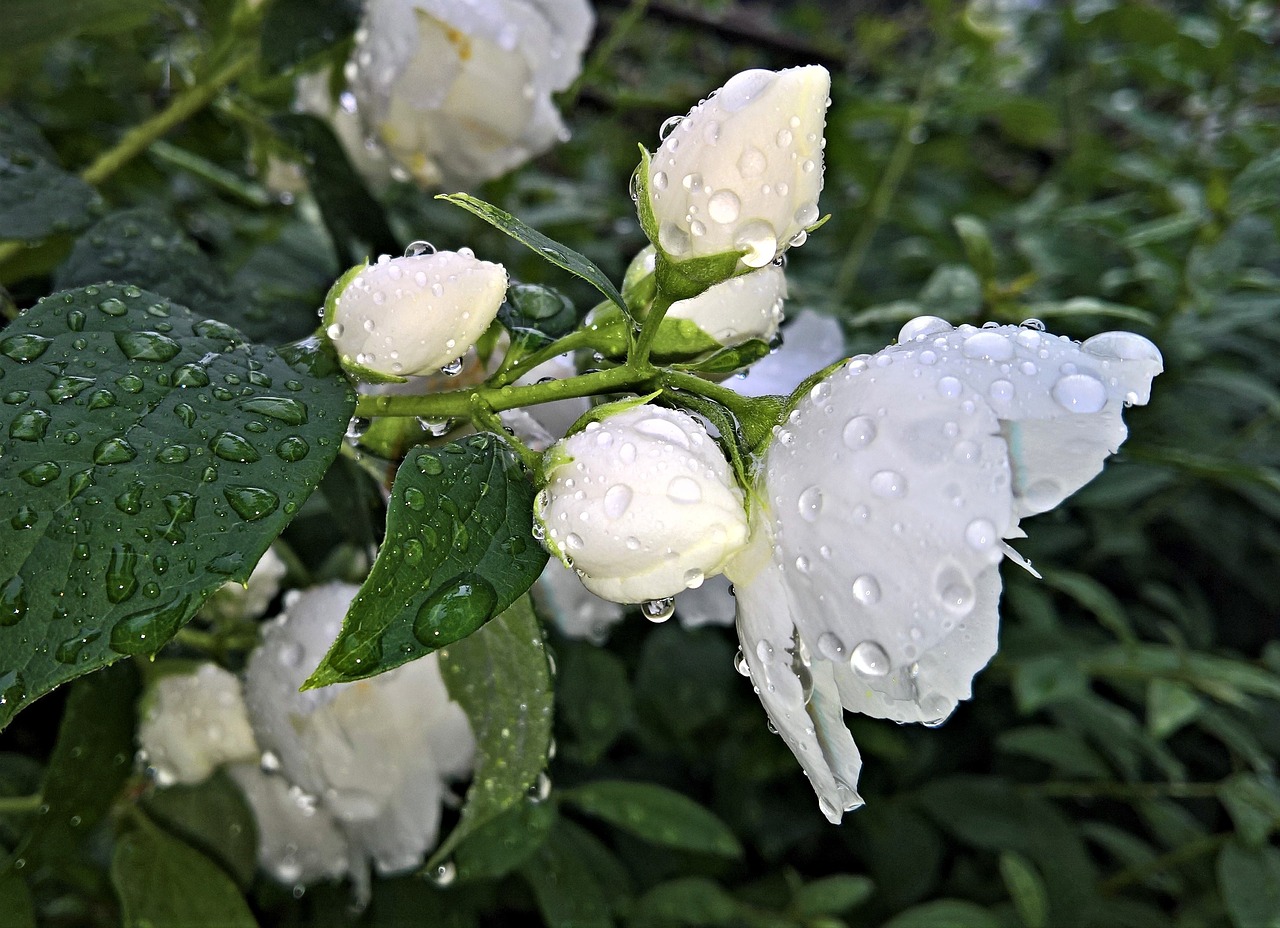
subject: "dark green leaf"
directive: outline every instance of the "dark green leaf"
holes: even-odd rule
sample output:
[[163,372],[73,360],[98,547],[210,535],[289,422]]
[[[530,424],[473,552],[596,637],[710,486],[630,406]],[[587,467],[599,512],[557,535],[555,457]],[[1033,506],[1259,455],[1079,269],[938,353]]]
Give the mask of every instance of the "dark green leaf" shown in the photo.
[[966,215],[955,216],[952,222],[953,226],[961,240],[968,261],[983,282],[993,280],[995,275],[995,255],[990,236],[985,224],[977,217]]
[[285,72],[348,39],[359,24],[360,4],[355,0],[271,0],[264,15],[261,30],[262,59],[265,70],[274,73]]
[[1234,928],[1280,928],[1280,850],[1269,846],[1250,848],[1231,840],[1221,851],[1217,860],[1218,884]]
[[1048,897],[1043,880],[1034,865],[1026,857],[1016,852],[1008,851],[1000,855],[999,864],[1001,876],[1025,928],[1043,928],[1048,924],[1049,912]]
[[978,313],[982,305],[982,289],[980,280],[972,268],[960,265],[944,265],[935,270],[919,293],[920,308],[923,312],[954,320],[970,318]]
[[741,682],[733,669],[734,649],[723,636],[707,629],[685,630],[672,622],[650,631],[646,634],[634,680],[638,707],[645,722],[651,724],[656,721],[676,735],[689,736],[699,729],[724,718],[729,709],[733,687]]
[[478,631],[439,652],[442,673],[451,696],[465,709],[477,741],[477,767],[457,826],[435,852],[427,869],[438,867],[462,841],[509,808],[523,800],[545,766],[551,736],[553,699],[549,664],[538,621],[526,596]]
[[[93,188],[58,164],[56,155],[44,140],[36,127],[9,109],[0,107],[0,240],[37,240],[55,233],[64,233],[86,226],[99,199]],[[5,9],[6,45],[10,42],[14,11]],[[54,9],[47,4],[33,4],[43,9]],[[58,11],[58,18],[65,18],[65,11]]]
[[256,928],[257,924],[245,901],[229,877],[209,858],[148,822],[140,822],[137,828],[126,833],[118,842],[111,866],[111,879],[120,900],[125,928],[148,928],[162,925],[195,928]]
[[147,812],[170,832],[186,841],[219,863],[241,888],[246,888],[251,884],[257,865],[257,839],[255,818],[241,791],[223,771],[216,771],[214,775],[194,786],[178,785],[156,790],[147,797],[144,804]]
[[558,650],[559,671],[556,694],[558,719],[567,731],[558,741],[562,756],[589,765],[598,762],[605,752],[634,722],[634,710],[630,685],[623,662],[610,652],[586,643],[568,642]]
[[395,476],[388,511],[386,536],[374,566],[348,612],[341,633],[305,686],[309,688],[378,674],[470,635],[521,597],[541,572],[549,556],[532,536],[533,487],[511,448],[499,437],[482,432],[435,451],[416,450],[405,459]]
[[533,890],[539,910],[548,928],[610,928],[613,924],[609,911],[608,893],[616,888],[602,886],[595,871],[594,848],[590,841],[584,841],[582,833],[568,822],[560,821],[553,830],[549,839],[538,851],[533,860],[519,871]]
[[220,317],[231,301],[231,290],[223,274],[189,237],[167,216],[148,207],[114,212],[100,220],[82,234],[55,275],[55,284],[60,289],[113,281],[135,285],[168,297],[200,314]]
[[865,902],[876,891],[873,883],[867,876],[838,874],[808,882],[798,889],[793,900],[793,906],[797,913],[805,917],[840,914]]
[[326,471],[338,451],[355,400],[332,360],[294,349],[295,367],[269,349],[247,344],[233,328],[201,317],[155,294],[130,286],[92,286],[47,297],[0,333],[0,439],[6,448],[0,462],[0,647],[0,665],[8,669],[0,725],[24,705],[57,685],[129,655],[154,653],[193,615],[206,596],[227,580],[244,580]]
[[700,805],[682,794],[655,784],[614,780],[600,780],[577,787],[564,793],[563,800],[580,810],[657,845],[728,857],[741,856],[742,849],[733,833],[720,819]]
[[629,924],[641,926],[700,926],[704,928],[719,926],[730,928],[743,924],[743,915],[739,903],[718,883],[703,877],[686,877],[659,884],[650,890],[636,902],[630,913]]
[[399,254],[400,247],[386,220],[382,206],[369,193],[328,125],[318,117],[302,114],[287,114],[276,117],[271,121],[284,140],[302,153],[304,172],[340,260],[347,265],[354,265],[380,253]]
[[621,295],[605,274],[592,262],[584,256],[551,239],[497,207],[464,193],[438,195],[437,199],[443,199],[469,211],[541,255],[549,262],[588,282],[625,313],[629,311]]
[[479,879],[497,879],[521,866],[542,847],[558,817],[554,803],[526,797],[473,830],[457,847],[454,858],[458,879],[465,881]]
[[124,664],[79,681],[70,691],[56,747],[48,765],[41,796],[47,810],[32,822],[30,829],[14,856],[25,861],[24,870],[32,878],[48,875],[64,875],[83,862],[81,856],[84,837],[106,814],[131,771],[135,719],[134,703],[140,683],[133,665]]
[[882,928],[1000,928],[1000,921],[989,911],[971,902],[954,899],[941,899],[919,905],[900,913],[884,924]]
[[12,870],[2,870],[0,874],[0,911],[5,913],[6,924],[11,928],[36,928],[35,914],[30,894],[22,877]]
[[1231,816],[1241,841],[1248,846],[1255,847],[1264,844],[1271,833],[1280,828],[1280,787],[1273,776],[1241,773],[1227,780],[1219,794],[1221,800]]
[[1202,698],[1189,687],[1180,683],[1164,680],[1153,680],[1147,688],[1146,720],[1148,729],[1156,739],[1164,739],[1198,716],[1204,704]]
[[772,349],[769,343],[761,339],[751,339],[737,345],[716,351],[707,357],[687,365],[675,365],[681,368],[693,369],[705,374],[730,374],[746,368],[769,354]]
[[535,284],[513,283],[508,288],[506,299],[498,312],[498,320],[513,336],[521,338],[529,345],[536,348],[549,343],[571,332],[579,323],[580,317],[573,304],[566,296],[551,288]]
[[55,4],[34,0],[6,0],[4,15],[6,53],[11,54],[20,47],[51,42],[81,33],[104,35],[133,28],[143,24],[161,6],[161,0],[68,0]]

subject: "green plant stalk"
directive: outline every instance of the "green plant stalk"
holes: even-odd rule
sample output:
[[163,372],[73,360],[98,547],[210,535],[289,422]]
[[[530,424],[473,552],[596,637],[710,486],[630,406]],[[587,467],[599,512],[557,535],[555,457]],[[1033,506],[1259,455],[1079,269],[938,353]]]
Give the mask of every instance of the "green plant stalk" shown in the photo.
[[631,31],[643,18],[651,0],[632,0],[627,8],[619,15],[608,33],[597,45],[578,77],[561,98],[560,105],[563,110],[572,110],[585,86],[597,86],[604,82],[599,80],[605,65],[613,56]]
[[578,329],[547,345],[531,353],[520,358],[509,366],[500,369],[493,379],[496,386],[506,386],[537,366],[562,354],[581,349],[599,349],[605,346],[594,329],[589,327]]
[[0,815],[23,814],[29,814],[38,812],[43,804],[43,795],[38,793],[21,796],[0,797]]
[[642,368],[648,365],[648,359],[659,329],[669,309],[675,302],[659,288],[643,321],[640,332],[628,362]]

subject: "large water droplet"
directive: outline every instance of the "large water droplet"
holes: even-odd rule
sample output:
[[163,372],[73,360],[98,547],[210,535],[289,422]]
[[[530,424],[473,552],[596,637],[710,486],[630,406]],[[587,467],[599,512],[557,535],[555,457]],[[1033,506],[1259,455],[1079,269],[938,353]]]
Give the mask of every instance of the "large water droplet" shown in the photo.
[[56,647],[54,655],[56,660],[63,664],[72,665],[78,661],[85,647],[98,639],[101,633],[96,631],[88,634],[78,635],[63,641]]
[[232,509],[245,521],[255,521],[263,518],[276,511],[279,506],[279,497],[273,491],[263,488],[244,486],[232,486],[224,489],[223,494]]
[[932,335],[947,333],[953,330],[953,326],[945,320],[935,316],[924,315],[914,318],[903,325],[899,332],[897,340],[899,344],[903,344]]
[[881,470],[872,475],[870,482],[871,489],[874,494],[883,498],[901,498],[907,493],[907,483],[905,478],[901,473],[891,470]]
[[802,491],[797,501],[797,507],[800,515],[807,521],[816,521],[823,507],[823,494],[815,484]]
[[292,426],[304,424],[308,421],[308,410],[304,403],[287,397],[261,396],[240,401],[239,407],[245,411],[266,416]]
[[138,584],[136,577],[137,554],[129,544],[115,544],[111,550],[106,577],[106,596],[111,603],[120,603],[132,597],[136,591]]
[[982,552],[991,550],[998,540],[994,524],[986,519],[979,518],[970,522],[965,531],[965,539],[969,546],[976,551]]
[[675,606],[674,598],[669,597],[660,599],[647,601],[641,604],[641,612],[647,620],[656,623],[666,622],[674,614]]
[[95,383],[95,379],[87,377],[64,375],[55,378],[46,390],[47,395],[55,403],[60,403],[75,397]]
[[130,655],[154,653],[178,630],[187,615],[190,596],[181,596],[156,606],[129,615],[117,622],[111,631],[109,641],[112,648],[121,653]]
[[968,337],[961,346],[962,353],[968,358],[998,361],[1008,360],[1014,356],[1015,349],[1012,340],[994,330],[982,330]]
[[746,251],[741,260],[744,265],[755,268],[763,267],[773,261],[777,251],[777,237],[776,232],[771,224],[761,219],[747,224],[739,230],[734,242],[735,247]]
[[421,454],[416,459],[416,463],[419,470],[423,475],[430,476],[435,476],[440,475],[443,471],[443,465],[439,458],[430,454]]
[[868,676],[884,676],[890,670],[890,660],[884,649],[874,641],[866,640],[855,646],[850,657],[850,664],[855,671]]
[[627,510],[633,497],[633,490],[626,484],[615,484],[606,491],[603,502],[606,516],[611,519],[620,518]]
[[210,382],[207,372],[203,367],[195,363],[189,363],[180,366],[174,371],[172,383],[175,387],[184,388],[197,388],[208,386]]
[[726,224],[735,222],[740,214],[741,202],[738,196],[730,190],[723,189],[715,192],[709,199],[707,206],[708,216],[717,223]]
[[877,431],[874,421],[869,416],[858,416],[849,420],[842,433],[843,443],[852,450],[860,450],[868,446],[877,437]]
[[161,463],[171,464],[182,463],[188,460],[190,456],[190,450],[187,446],[179,444],[175,444],[167,446],[157,453],[156,460]]
[[25,590],[25,584],[21,576],[14,576],[0,585],[0,627],[11,626],[17,623],[25,616],[28,607]]
[[668,497],[675,502],[688,504],[697,503],[702,499],[702,490],[698,483],[690,477],[684,476],[679,476],[672,479],[668,485],[667,492]]
[[935,583],[935,591],[944,608],[954,616],[961,617],[971,612],[975,604],[975,588],[966,575],[956,565],[948,565],[940,571]]
[[827,659],[834,662],[842,662],[849,658],[844,644],[838,636],[830,632],[825,632],[817,639],[817,649],[820,654]]
[[11,421],[8,432],[10,438],[17,440],[30,441],[37,441],[44,438],[52,418],[48,412],[38,409],[32,409],[19,414]]
[[280,441],[275,448],[275,453],[283,460],[290,463],[299,461],[306,457],[309,452],[309,445],[305,439],[300,436],[288,436]]
[[32,334],[19,334],[10,336],[0,341],[0,353],[12,360],[22,363],[29,362],[42,356],[52,343],[52,339]]
[[136,450],[122,437],[115,437],[101,441],[95,448],[91,458],[97,465],[108,465],[126,463],[133,460],[137,455]]
[[434,647],[462,637],[481,625],[492,615],[498,603],[497,593],[488,581],[474,574],[466,573],[446,583],[426,600],[418,610],[413,623],[413,635],[424,645]]
[[260,455],[251,443],[242,436],[228,431],[222,431],[214,438],[210,445],[211,449],[216,456],[224,460],[241,463],[252,463],[260,460]]
[[129,360],[162,361],[169,361],[181,351],[180,345],[173,339],[152,331],[140,331],[136,332],[119,332],[115,334],[115,342]]
[[1072,413],[1089,414],[1099,412],[1106,404],[1106,387],[1094,377],[1086,374],[1076,373],[1061,377],[1053,386],[1051,394],[1058,404]]
[[61,468],[57,463],[50,461],[33,465],[20,473],[21,478],[30,485],[36,487],[42,486],[57,478],[61,472]]
[[135,515],[141,510],[141,499],[144,488],[144,484],[140,481],[134,481],[126,490],[116,497],[114,501],[117,509],[128,515]]
[[861,575],[855,579],[852,585],[852,594],[857,601],[865,605],[871,605],[880,601],[881,593],[880,585],[872,575]]

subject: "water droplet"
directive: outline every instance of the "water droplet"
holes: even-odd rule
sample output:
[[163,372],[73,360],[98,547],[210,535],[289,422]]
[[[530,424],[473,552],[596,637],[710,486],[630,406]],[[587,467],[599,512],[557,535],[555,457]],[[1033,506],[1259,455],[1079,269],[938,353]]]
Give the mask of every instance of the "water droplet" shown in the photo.
[[181,596],[156,606],[129,615],[117,622],[111,631],[109,641],[112,648],[121,653],[132,655],[154,653],[177,631],[187,616],[190,596]]
[[759,176],[766,170],[768,162],[764,153],[755,147],[747,147],[738,158],[737,165],[738,171],[745,178],[751,178]]
[[144,387],[143,381],[135,375],[131,374],[126,374],[116,380],[116,385],[125,392],[129,394],[134,395],[142,391]]
[[237,405],[246,412],[263,415],[292,426],[304,424],[308,421],[308,410],[304,403],[287,397],[262,396],[243,400]]
[[3,397],[3,403],[10,405],[19,405],[25,402],[30,396],[30,391],[13,391],[6,393]]
[[826,632],[819,636],[817,643],[817,649],[822,656],[831,661],[840,663],[848,659],[845,645],[838,636],[830,632]]
[[61,468],[57,463],[50,461],[33,465],[20,473],[21,478],[30,485],[36,487],[42,486],[57,478],[61,472]]
[[235,573],[243,567],[245,562],[244,553],[237,551],[232,551],[223,554],[215,558],[207,565],[209,570],[220,575],[229,576]]
[[111,550],[106,577],[106,596],[111,603],[120,603],[133,596],[137,588],[136,569],[137,555],[129,544],[115,544]]
[[117,345],[127,358],[131,360],[158,361],[169,361],[181,351],[179,344],[173,339],[152,331],[138,331],[136,332],[116,332],[115,339]]
[[445,583],[419,607],[413,623],[413,634],[422,644],[432,647],[458,639],[476,629],[491,617],[499,602],[495,589],[487,580],[474,574],[465,573]]
[[184,388],[198,388],[208,386],[210,382],[207,372],[203,367],[194,362],[179,366],[173,373],[172,383],[175,387]]
[[451,885],[456,881],[457,875],[457,869],[455,864],[451,861],[446,861],[431,871],[429,878],[437,887],[445,888]]
[[1099,412],[1106,404],[1106,388],[1099,380],[1087,374],[1075,373],[1060,378],[1053,386],[1051,394],[1058,404],[1072,413],[1087,414]]
[[745,266],[756,268],[763,267],[773,260],[777,251],[777,235],[772,225],[762,219],[747,224],[739,230],[734,243],[736,247],[746,251],[741,260]]
[[870,482],[871,489],[874,494],[883,498],[901,498],[907,493],[907,485],[905,477],[897,471],[889,470],[881,470],[872,475]]
[[963,390],[963,386],[957,378],[950,376],[945,376],[940,378],[937,384],[937,391],[943,396],[950,399],[954,399],[960,396]]
[[63,664],[72,665],[78,661],[85,647],[97,640],[101,633],[96,631],[91,633],[73,637],[63,641],[56,647],[54,656],[56,660]]
[[167,446],[157,453],[156,460],[161,463],[171,464],[182,463],[188,460],[190,456],[190,450],[186,445],[177,444]]
[[992,330],[982,330],[968,337],[961,346],[962,353],[968,358],[1001,361],[1009,360],[1014,356],[1015,350],[1013,342],[998,331]]
[[872,575],[861,575],[855,579],[852,585],[852,594],[857,601],[864,605],[872,605],[878,602],[881,596],[881,590],[878,582]]
[[708,216],[715,222],[723,224],[735,222],[740,215],[741,203],[739,198],[732,190],[723,189],[715,192],[710,198],[707,205]]
[[23,530],[31,528],[38,522],[39,516],[37,511],[30,506],[22,505],[16,512],[10,521],[11,526],[17,530]]
[[288,436],[280,441],[275,448],[275,453],[283,460],[290,463],[299,461],[306,457],[309,452],[309,445],[305,439],[300,436]]
[[102,301],[97,304],[98,309],[108,316],[117,317],[124,315],[128,311],[128,307],[121,300],[114,298],[109,298]]
[[684,476],[678,476],[671,480],[667,488],[667,494],[670,499],[678,503],[691,504],[699,502],[702,498],[702,490],[698,483],[690,477]]
[[276,511],[279,506],[279,496],[273,492],[263,488],[244,486],[232,486],[224,489],[223,494],[232,509],[245,521],[256,521],[265,517]]
[[17,334],[0,340],[0,353],[14,361],[24,363],[37,359],[44,354],[52,343],[52,339],[32,334]]
[[106,465],[126,463],[133,460],[137,455],[136,450],[122,437],[115,437],[101,441],[93,450],[92,459],[96,465]]
[[641,611],[645,618],[654,623],[661,623],[667,621],[674,613],[675,607],[674,598],[669,597],[660,599],[647,601],[641,604]]
[[965,530],[965,539],[969,546],[976,551],[982,552],[991,550],[998,540],[994,524],[986,519],[979,518],[970,522]]
[[52,417],[48,412],[38,409],[32,409],[19,414],[10,423],[8,433],[10,438],[17,440],[30,441],[38,441],[43,439],[46,433]]
[[633,490],[626,484],[615,484],[606,491],[603,502],[606,516],[611,519],[620,518],[627,510],[633,498]]
[[86,314],[80,310],[73,310],[68,313],[67,320],[68,328],[72,331],[78,332],[83,330],[86,320]]
[[860,643],[854,647],[850,659],[850,664],[855,671],[868,676],[884,676],[890,670],[890,660],[884,649],[875,642],[868,640]]
[[99,389],[90,394],[87,405],[90,410],[95,410],[112,407],[118,403],[115,395],[112,391],[105,389]]
[[18,622],[25,616],[28,607],[26,597],[24,580],[19,576],[14,576],[0,585],[0,627],[12,626]]
[[1001,403],[1008,403],[1013,399],[1015,392],[1014,384],[1007,380],[1001,379],[992,382],[988,390],[989,395],[994,402]]
[[439,476],[443,471],[443,465],[439,458],[430,454],[422,454],[417,457],[416,462],[418,469],[423,475],[430,476]]
[[691,568],[685,572],[683,579],[686,589],[695,589],[701,586],[705,581],[705,574],[703,570],[696,568]]
[[421,511],[425,508],[427,500],[425,494],[420,490],[415,487],[408,487],[404,493],[404,499],[407,506],[414,511]]
[[843,442],[850,450],[860,450],[868,446],[877,437],[877,431],[874,421],[868,416],[859,416],[849,420],[842,433]]
[[224,430],[216,436],[210,444],[211,449],[215,455],[223,460],[240,463],[252,463],[260,460],[260,455],[250,442],[242,436]]
[[750,674],[749,664],[741,648],[739,648],[734,659],[734,668],[741,676],[748,677]]
[[799,514],[807,521],[812,522],[816,521],[823,507],[823,495],[820,489],[815,485],[807,488],[800,495],[797,502]]
[[904,344],[933,335],[943,334],[953,330],[953,326],[945,320],[935,316],[926,315],[914,318],[903,325],[899,332],[897,340],[899,344]]
[[53,403],[60,403],[75,397],[95,383],[94,378],[67,375],[56,377],[45,391]]

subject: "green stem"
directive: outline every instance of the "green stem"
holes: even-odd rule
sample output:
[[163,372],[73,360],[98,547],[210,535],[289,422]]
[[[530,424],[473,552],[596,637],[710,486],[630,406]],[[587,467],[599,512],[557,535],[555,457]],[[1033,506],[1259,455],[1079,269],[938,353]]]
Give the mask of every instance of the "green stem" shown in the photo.
[[498,415],[478,394],[471,394],[472,418],[477,427],[484,428],[503,436],[521,459],[526,469],[535,476],[541,473],[542,455],[530,449],[517,437],[508,431]]
[[1024,790],[1045,797],[1091,799],[1099,798],[1123,800],[1145,800],[1171,797],[1179,799],[1214,798],[1219,794],[1220,785],[1215,783],[1149,783],[1079,782],[1059,781],[1027,786]]
[[272,196],[261,186],[247,181],[235,173],[224,168],[201,156],[162,140],[157,140],[150,145],[150,154],[160,160],[184,170],[245,201],[253,206],[264,207],[274,202]]
[[474,409],[472,397],[477,397],[495,412],[565,399],[620,392],[642,392],[653,383],[656,373],[652,367],[629,364],[623,366],[553,381],[525,386],[482,386],[443,393],[422,395],[359,395],[355,411],[356,417],[371,418],[377,416],[411,416],[437,420],[441,419],[470,417]]
[[630,31],[639,23],[646,13],[650,0],[632,0],[627,7],[614,22],[609,32],[596,46],[582,70],[579,76],[561,98],[560,106],[563,111],[571,110],[576,103],[584,87],[591,83],[599,83],[598,78],[605,65],[621,45]]
[[539,365],[560,355],[584,348],[599,348],[606,347],[597,330],[589,327],[576,330],[520,359],[505,369],[500,369],[493,379],[493,384],[500,387],[508,385]]
[[1205,836],[1143,863],[1123,870],[1102,882],[1098,887],[1103,895],[1113,895],[1133,884],[1141,882],[1161,872],[1192,861],[1200,857],[1216,852],[1233,837],[1233,833],[1228,832]]
[[661,376],[663,386],[686,391],[714,400],[727,408],[740,420],[749,418],[752,405],[759,406],[759,401],[716,383],[695,375],[674,371],[664,371]]
[[37,793],[23,796],[0,797],[0,815],[19,814],[28,814],[38,812],[44,802],[42,794]]
[[250,69],[256,62],[256,52],[247,52],[235,58],[205,82],[197,84],[178,94],[165,109],[126,132],[113,147],[104,152],[81,172],[81,179],[98,186],[171,130],[204,108],[227,86]]
[[675,301],[665,294],[659,289],[643,321],[641,329],[629,362],[641,367],[647,366],[651,349],[663,320],[668,311]]

